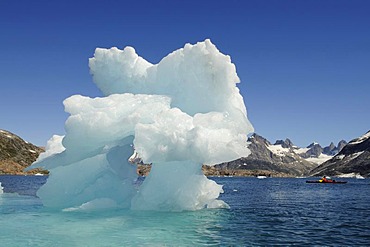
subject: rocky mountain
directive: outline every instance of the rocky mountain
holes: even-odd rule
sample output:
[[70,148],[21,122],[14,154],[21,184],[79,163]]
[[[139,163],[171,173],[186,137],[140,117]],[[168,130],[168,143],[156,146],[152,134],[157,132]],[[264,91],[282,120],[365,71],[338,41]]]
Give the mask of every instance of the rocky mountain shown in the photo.
[[[37,158],[41,152],[44,152],[44,149],[36,146],[32,144],[25,141],[18,136],[8,131],[4,130],[0,130],[0,174],[27,174],[22,170],[32,164]],[[29,174],[40,172],[44,172],[46,171],[34,170],[26,173]]]
[[333,156],[340,152],[343,148],[346,144],[347,146],[347,142],[343,140],[341,140],[336,147],[333,142],[328,146],[324,148],[323,149],[322,153],[328,155]]
[[292,148],[294,146],[293,142],[289,139],[287,138],[285,141],[281,140],[277,140],[274,145],[280,145],[284,148]]
[[349,142],[347,145],[342,148],[340,152],[335,155],[334,157],[315,168],[310,172],[310,175],[315,176],[329,175],[330,176],[338,176],[351,173],[358,174],[365,177],[370,177],[370,130],[366,134]]
[[268,140],[257,134],[253,134],[248,140],[249,144],[248,148],[252,151],[250,156],[241,158],[237,160],[216,165],[215,168],[222,170],[255,170],[263,174],[276,174],[290,176],[301,176],[307,173],[317,165],[308,161],[307,161],[294,151],[294,145],[288,138],[285,141],[279,140],[273,146]]
[[323,148],[320,144],[315,142],[310,144],[310,145],[305,148],[299,148],[295,146],[293,146],[293,151],[309,162],[312,162],[318,165],[330,159],[340,151],[347,143],[347,142],[343,140],[338,143],[338,146],[335,146],[333,142],[332,144],[331,142],[329,146]]
[[317,143],[313,143],[308,146],[307,147],[308,150],[305,152],[300,154],[305,158],[314,157],[318,157],[322,154],[324,150],[321,146],[321,145]]
[[256,175],[261,174],[277,176],[305,176],[314,168],[318,165],[333,157],[343,146],[344,141],[339,142],[337,147],[332,143],[328,146],[323,148],[317,143],[313,143],[305,148],[300,148],[294,145],[290,139],[278,140],[273,144],[263,137],[257,134],[253,134],[248,140],[249,144],[249,148],[251,151],[251,155],[245,158],[241,158],[237,160],[216,165],[215,169],[220,171],[218,175],[222,175],[222,171],[226,171],[231,175],[238,175],[241,170],[243,175],[245,170],[251,171],[255,171]]
[[344,147],[345,146],[347,145],[347,142],[343,140],[339,142],[337,148],[336,152],[337,151],[335,154],[339,153]]
[[323,149],[323,153],[327,155],[334,155],[338,152],[334,151],[336,150],[336,147],[332,141],[329,146],[328,146]]

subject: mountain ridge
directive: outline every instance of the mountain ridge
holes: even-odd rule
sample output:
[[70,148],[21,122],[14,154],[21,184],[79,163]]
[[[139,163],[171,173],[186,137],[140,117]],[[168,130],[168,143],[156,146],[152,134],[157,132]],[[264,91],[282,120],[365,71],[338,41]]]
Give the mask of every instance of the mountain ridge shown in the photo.
[[323,175],[336,176],[340,176],[351,173],[360,175],[366,177],[370,177],[370,131],[361,136],[352,140],[338,153],[332,158],[313,169],[310,173],[311,176],[319,176]]
[[[216,169],[233,171],[238,170],[258,170],[265,174],[272,175],[273,173],[278,174],[281,176],[304,176],[306,175],[319,164],[329,159],[333,156],[331,153],[335,153],[335,150],[339,150],[339,143],[345,143],[344,139],[338,143],[338,147],[332,143],[327,147],[323,148],[317,143],[313,143],[304,148],[300,148],[294,145],[292,141],[287,138],[284,140],[277,140],[273,145],[265,138],[255,133],[248,138],[248,147],[251,151],[251,155],[236,160],[215,165]],[[326,149],[327,154],[323,153]]]

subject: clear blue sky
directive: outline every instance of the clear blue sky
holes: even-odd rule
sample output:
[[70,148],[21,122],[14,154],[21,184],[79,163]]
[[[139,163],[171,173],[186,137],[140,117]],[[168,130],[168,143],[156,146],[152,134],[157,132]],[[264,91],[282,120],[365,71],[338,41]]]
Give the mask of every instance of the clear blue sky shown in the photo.
[[94,97],[102,95],[92,82],[88,67],[88,58],[92,57],[96,47],[109,48],[113,46],[122,48],[128,45],[133,46],[139,55],[153,63],[158,63],[162,57],[174,50],[183,47],[185,43],[194,43],[209,38],[223,53],[231,56],[242,82],[239,86],[248,110],[249,117],[257,133],[272,141],[289,137],[297,146],[306,146],[314,140],[326,146],[332,141],[347,140],[361,135],[370,129],[370,1],[348,0],[305,0],[205,1],[106,1],[58,1],[0,0],[0,128],[8,130],[37,145],[44,145],[53,134],[64,134],[64,123],[68,115],[64,112],[62,101],[73,94],[81,94]]

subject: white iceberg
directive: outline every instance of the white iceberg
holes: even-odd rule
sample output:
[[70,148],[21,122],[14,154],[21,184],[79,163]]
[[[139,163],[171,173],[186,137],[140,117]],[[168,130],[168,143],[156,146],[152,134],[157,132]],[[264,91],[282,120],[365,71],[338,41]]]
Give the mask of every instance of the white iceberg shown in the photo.
[[[53,137],[48,144],[46,154],[38,159],[30,168],[42,167],[49,170],[50,174],[47,183],[37,192],[45,206],[64,209],[91,209],[96,204],[98,208],[117,207],[145,210],[167,210],[176,211],[220,207],[227,207],[227,204],[217,199],[223,187],[202,175],[201,164],[214,164],[233,160],[250,154],[247,145],[247,134],[252,132],[253,128],[248,119],[245,104],[236,85],[239,81],[235,67],[229,56],[223,55],[208,39],[195,45],[186,44],[184,48],[173,52],[154,65],[139,57],[131,46],[121,50],[116,48],[106,49],[97,48],[93,57],[88,61],[94,81],[105,96],[100,98],[91,98],[79,95],[74,95],[64,101],[65,109],[70,115],[65,124],[66,135],[62,137]],[[127,161],[133,154],[132,143],[139,157],[146,163],[152,163],[152,171],[138,189],[136,167]]]

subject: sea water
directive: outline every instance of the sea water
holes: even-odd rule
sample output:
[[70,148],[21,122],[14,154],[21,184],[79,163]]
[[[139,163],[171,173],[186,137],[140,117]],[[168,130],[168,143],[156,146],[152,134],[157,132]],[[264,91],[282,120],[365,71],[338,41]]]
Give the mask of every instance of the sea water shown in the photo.
[[285,245],[312,246],[318,245],[331,246],[370,246],[370,180],[344,179],[348,184],[306,184],[305,179],[283,178],[269,178],[261,180],[254,178],[210,178],[224,186],[224,193],[221,198],[230,205],[230,209],[206,209],[197,211],[165,212],[118,210],[87,212],[73,212],[51,211],[43,207],[42,202],[35,196],[38,188],[46,181],[47,177],[37,176],[0,176],[0,180],[4,191],[0,196],[0,223],[1,229],[0,240],[1,246],[226,246]]

